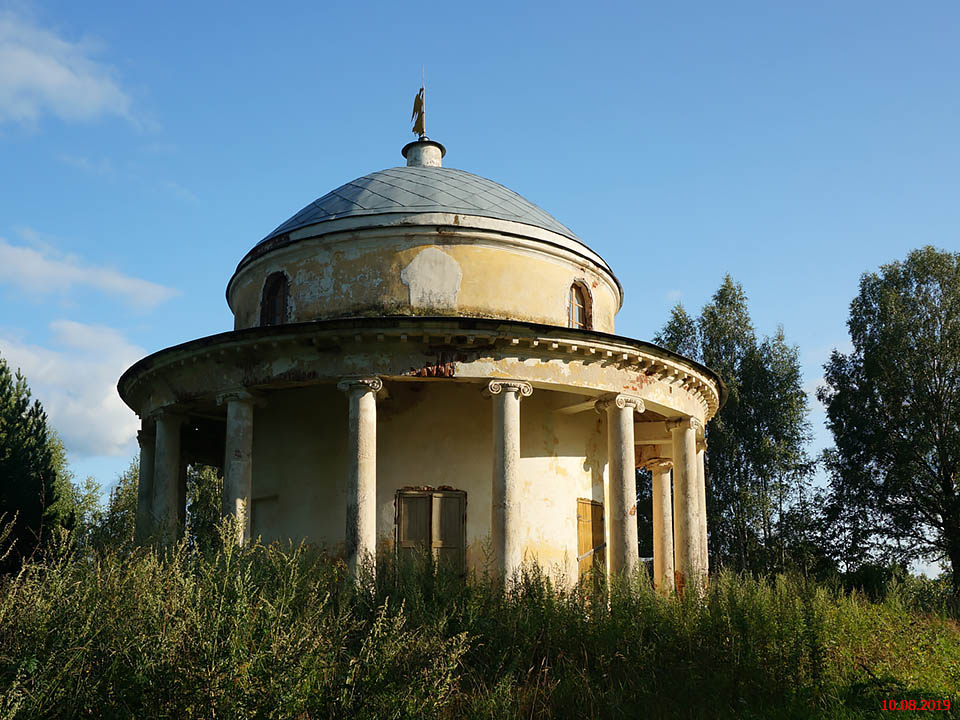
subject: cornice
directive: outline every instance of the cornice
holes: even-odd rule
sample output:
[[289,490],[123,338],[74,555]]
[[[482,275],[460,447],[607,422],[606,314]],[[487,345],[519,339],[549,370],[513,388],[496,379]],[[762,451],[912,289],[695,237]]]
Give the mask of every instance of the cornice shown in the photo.
[[398,316],[390,317],[319,321],[239,330],[206,337],[158,351],[134,364],[120,378],[117,390],[126,398],[139,382],[164,370],[184,368],[202,361],[227,362],[230,358],[280,349],[285,346],[314,346],[318,348],[341,348],[346,352],[365,346],[393,343],[421,344],[433,350],[493,350],[523,358],[578,360],[586,364],[597,363],[635,372],[690,393],[703,407],[706,420],[717,412],[725,399],[725,389],[717,376],[705,367],[646,342],[602,333],[516,321],[455,317],[423,317]]

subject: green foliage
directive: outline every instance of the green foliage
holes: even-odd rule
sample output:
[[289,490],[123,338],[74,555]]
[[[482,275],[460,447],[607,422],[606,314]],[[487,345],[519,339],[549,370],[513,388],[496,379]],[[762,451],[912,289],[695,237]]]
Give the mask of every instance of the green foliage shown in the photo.
[[99,520],[100,512],[100,485],[91,477],[87,477],[82,486],[77,484],[73,473],[68,466],[65,446],[56,431],[49,430],[48,444],[53,460],[53,465],[56,476],[53,502],[48,505],[44,514],[44,521],[48,528],[70,531],[72,540],[81,545],[90,541],[90,532]]
[[[91,512],[84,513],[84,523],[76,527],[73,536],[78,547],[90,547],[100,550],[115,549],[119,552],[131,552],[134,539],[138,499],[139,457],[134,457],[125,471],[118,476],[115,486],[111,489],[106,509],[99,508],[99,497],[93,498],[92,505],[86,500],[79,503],[82,507],[92,506]],[[190,552],[213,552],[219,545],[219,526],[221,519],[222,480],[216,468],[208,466],[189,466],[187,474],[185,543]],[[79,491],[74,487],[74,498]]]
[[908,561],[919,556],[949,559],[960,594],[960,357],[960,255],[927,247],[911,252],[905,261],[882,266],[879,272],[862,275],[858,296],[851,303],[848,323],[853,349],[848,355],[835,350],[825,368],[826,385],[819,392],[837,448],[825,456],[832,481],[826,511],[826,527],[838,555],[852,567],[864,562]]
[[90,543],[93,547],[102,549],[111,548],[121,549],[133,542],[135,526],[138,494],[139,458],[134,458],[124,472],[119,475],[115,486],[111,489],[105,509],[92,514],[88,524]]
[[209,552],[218,546],[218,528],[222,514],[223,480],[216,468],[209,466],[188,466],[186,507],[187,517],[185,534],[191,547],[200,552]]
[[707,427],[708,449],[706,455],[707,506],[711,565],[762,572],[818,569],[824,561],[812,538],[813,529],[809,482],[815,466],[805,452],[811,436],[808,401],[803,389],[797,348],[788,344],[781,327],[774,336],[757,340],[743,288],[728,275],[712,298],[695,320],[678,304],[655,340],[667,348],[704,363],[720,375],[728,389],[728,401]]
[[805,451],[811,439],[808,399],[803,387],[797,347],[787,345],[782,326],[773,337],[767,337],[747,353],[742,366],[741,413],[744,435],[741,440],[754,482],[758,483],[759,530],[767,567],[771,569],[792,567],[806,571],[810,560],[799,551],[812,539],[813,526],[810,519],[813,514],[807,484],[815,466]]
[[18,567],[22,559],[31,555],[40,543],[43,533],[59,525],[63,519],[57,511],[49,516],[45,525],[45,514],[52,508],[57,508],[57,462],[64,466],[62,446],[48,428],[46,415],[39,401],[31,402],[31,394],[25,378],[19,371],[12,373],[6,361],[0,356],[0,481],[0,515],[17,516],[17,522],[11,534],[14,545],[5,562],[0,564],[0,572]]
[[[894,584],[879,604],[789,575],[768,582],[724,572],[714,578],[704,598],[667,599],[654,593],[642,576],[613,585],[606,596],[555,586],[535,568],[521,575],[510,589],[478,577],[465,581],[421,561],[396,565],[390,557],[380,558],[375,579],[349,584],[343,563],[305,546],[235,547],[228,542],[209,553],[192,553],[184,542],[173,553],[103,551],[83,556],[67,541],[59,554],[27,565],[20,576],[7,576],[0,587],[0,718],[148,717],[167,718],[311,718],[344,717],[394,718],[875,717],[884,698],[960,698],[960,633],[921,598],[922,590]],[[221,537],[232,538],[236,531],[224,524]]]
[[682,304],[678,303],[671,310],[670,317],[665,325],[654,338],[655,343],[669,350],[694,360],[700,360],[700,348],[697,337],[697,325],[695,320],[689,316]]

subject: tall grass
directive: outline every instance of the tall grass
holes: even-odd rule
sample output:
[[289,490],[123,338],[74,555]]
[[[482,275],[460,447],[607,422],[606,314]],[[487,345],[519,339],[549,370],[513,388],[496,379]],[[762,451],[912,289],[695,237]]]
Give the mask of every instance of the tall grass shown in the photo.
[[918,612],[902,586],[880,603],[790,576],[767,581],[725,574],[714,577],[704,598],[667,599],[656,594],[642,575],[597,592],[557,587],[534,567],[507,587],[482,576],[465,581],[421,559],[401,566],[389,557],[381,558],[376,575],[351,584],[343,563],[307,546],[230,547],[205,555],[180,547],[165,555],[130,548],[76,556],[67,544],[0,583],[0,718],[72,717],[163,718],[387,718],[875,717],[883,699],[950,698],[960,705],[960,634],[950,620],[936,613]]

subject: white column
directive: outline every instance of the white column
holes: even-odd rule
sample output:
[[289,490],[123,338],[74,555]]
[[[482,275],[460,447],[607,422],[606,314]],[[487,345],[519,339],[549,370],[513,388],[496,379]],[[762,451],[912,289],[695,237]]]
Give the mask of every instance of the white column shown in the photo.
[[251,532],[251,514],[253,428],[254,398],[249,392],[238,390],[221,395],[218,399],[218,404],[227,403],[227,414],[225,438],[224,477],[222,499],[222,513],[224,517],[233,515],[240,519],[237,541],[241,544],[249,541]]
[[138,496],[135,527],[135,543],[144,544],[154,533],[153,522],[154,467],[155,461],[156,430],[153,421],[148,418],[144,418],[141,423],[141,429],[137,435],[140,448],[140,461],[138,477]]
[[682,592],[687,585],[701,587],[703,571],[700,562],[699,496],[697,490],[696,433],[699,422],[694,418],[667,421],[667,428],[672,432],[674,469],[674,527],[675,581],[677,591]]
[[365,562],[375,563],[376,553],[376,498],[377,482],[376,459],[376,437],[377,427],[375,394],[384,386],[378,377],[359,378],[344,378],[337,387],[348,394],[349,405],[348,418],[348,434],[349,470],[347,488],[345,544],[346,557],[351,573],[356,577],[360,566]]
[[521,568],[523,561],[523,523],[521,503],[522,485],[519,469],[520,453],[520,399],[531,395],[534,389],[528,382],[509,380],[491,380],[486,389],[493,399],[493,467],[491,531],[494,561],[504,580],[508,580]]
[[644,413],[644,404],[640,398],[620,394],[599,399],[595,406],[598,412],[606,411],[607,417],[608,445],[608,489],[609,507],[605,509],[606,523],[609,528],[608,574],[612,576],[623,573],[630,574],[635,572],[639,564],[636,499],[636,469],[634,438],[634,412]]
[[153,481],[153,525],[157,538],[161,544],[170,545],[177,541],[180,533],[179,518],[179,492],[181,469],[181,427],[186,418],[179,414],[165,410],[158,414],[156,421],[156,438]]
[[665,456],[673,453],[660,451],[658,457],[652,458],[642,465],[652,473],[652,506],[654,569],[653,577],[655,589],[663,593],[670,593],[674,588],[674,551],[671,478],[672,460]]
[[697,439],[697,476],[698,510],[700,541],[700,565],[705,576],[709,574],[708,537],[707,532],[707,518],[705,496],[705,458],[706,442],[705,438],[701,437]]

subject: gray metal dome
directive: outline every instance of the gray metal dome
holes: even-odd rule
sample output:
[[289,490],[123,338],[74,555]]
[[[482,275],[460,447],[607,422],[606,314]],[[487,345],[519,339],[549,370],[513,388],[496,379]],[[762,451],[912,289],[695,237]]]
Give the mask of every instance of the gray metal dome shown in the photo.
[[580,242],[573,232],[550,215],[515,192],[495,182],[461,170],[441,167],[408,166],[391,168],[367,175],[347,183],[317,199],[278,227],[259,243],[257,248],[278,236],[322,222],[350,217],[379,215],[388,213],[437,212],[479,216],[518,222],[548,230]]

